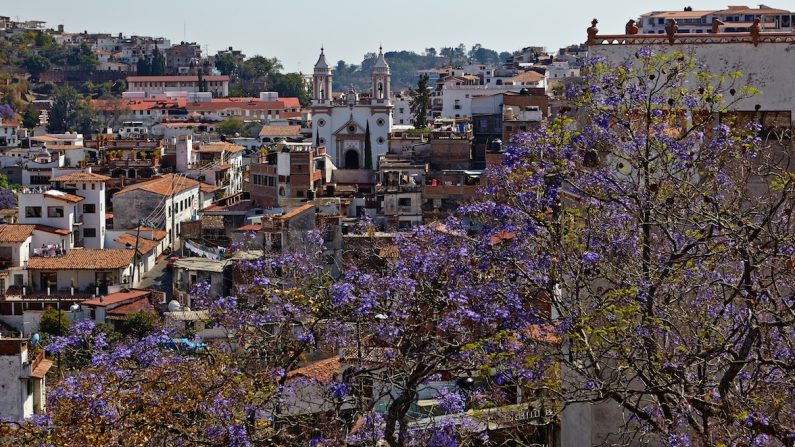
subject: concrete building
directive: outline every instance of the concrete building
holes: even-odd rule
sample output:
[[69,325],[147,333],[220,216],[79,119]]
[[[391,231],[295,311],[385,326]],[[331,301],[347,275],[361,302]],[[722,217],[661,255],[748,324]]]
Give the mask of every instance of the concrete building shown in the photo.
[[279,206],[287,199],[294,198],[313,198],[321,195],[325,185],[331,181],[333,166],[330,158],[325,151],[325,147],[315,148],[309,143],[290,143],[284,142],[278,144],[269,151],[257,154],[257,159],[252,161],[249,171],[249,189],[252,199],[257,206],[268,208]]
[[169,74],[191,74],[191,72],[201,68],[202,54],[201,47],[196,43],[181,42],[172,46],[164,51],[166,59],[166,68]]
[[231,196],[243,192],[243,147],[227,142],[221,142],[205,143],[197,146],[193,145],[192,138],[180,137],[177,141],[177,171],[191,178],[215,187],[223,191],[224,196]]
[[761,4],[756,8],[745,6],[730,6],[722,10],[695,10],[691,7],[686,7],[680,11],[653,11],[641,15],[637,23],[641,34],[665,34],[665,27],[669,20],[676,20],[679,34],[711,34],[713,22],[717,20],[723,23],[719,26],[719,32],[747,32],[755,19],[760,19],[763,32],[791,32],[795,23],[795,14],[788,10],[774,8]]
[[230,77],[222,75],[209,75],[203,76],[200,81],[199,76],[185,75],[181,76],[131,76],[127,78],[128,88],[128,92],[142,92],[148,97],[164,96],[168,93],[173,92],[180,92],[197,93],[203,91],[210,92],[215,97],[229,97],[229,85]]
[[53,364],[51,360],[45,359],[43,350],[35,352],[29,339],[11,338],[1,338],[0,343],[0,387],[3,391],[0,395],[0,417],[14,421],[20,421],[36,414],[44,414],[46,399],[46,374]]
[[[348,91],[343,100],[335,100],[332,91],[332,70],[327,62],[323,49],[315,66],[312,84],[312,116],[313,142],[318,146],[325,146],[335,166],[345,170],[376,169],[378,157],[388,151],[388,139],[392,124],[392,103],[390,82],[391,76],[389,67],[381,49],[373,66],[370,93],[361,95],[352,88]],[[372,154],[366,154],[365,149],[369,144]],[[368,132],[370,137],[368,145],[364,143]]]
[[197,218],[200,201],[200,182],[177,174],[168,174],[161,177],[128,186],[113,195],[112,200],[114,212],[114,229],[127,229],[139,227],[142,220],[146,220],[145,224],[167,232],[166,245],[174,249],[179,241],[179,236],[182,222]]

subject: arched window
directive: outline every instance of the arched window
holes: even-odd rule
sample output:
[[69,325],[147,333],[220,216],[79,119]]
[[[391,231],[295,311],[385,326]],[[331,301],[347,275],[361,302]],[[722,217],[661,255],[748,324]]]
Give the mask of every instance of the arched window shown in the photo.
[[353,150],[348,150],[345,154],[345,169],[359,169],[359,155],[357,151]]

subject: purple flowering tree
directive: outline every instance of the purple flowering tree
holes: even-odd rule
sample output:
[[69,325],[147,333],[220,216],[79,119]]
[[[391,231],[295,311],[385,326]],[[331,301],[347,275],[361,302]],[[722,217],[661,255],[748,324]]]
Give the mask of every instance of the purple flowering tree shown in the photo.
[[[389,446],[424,445],[478,445],[484,442],[484,408],[506,407],[517,402],[504,392],[515,388],[521,381],[540,377],[546,362],[532,361],[519,353],[538,336],[537,323],[549,318],[523,283],[513,281],[513,265],[494,257],[493,240],[468,236],[466,226],[453,218],[444,223],[418,229],[413,234],[396,240],[396,255],[380,268],[359,269],[349,268],[342,279],[331,287],[331,301],[346,325],[348,343],[343,355],[347,370],[344,378],[352,384],[352,400],[370,423],[377,418],[381,424],[368,423]],[[417,410],[416,405],[420,399],[436,399],[436,413],[447,415],[437,417]],[[374,434],[355,433],[357,438],[372,439]],[[476,393],[486,397],[484,406],[474,398]],[[520,431],[515,435],[518,440],[525,434]],[[458,390],[439,391],[449,386]]]
[[484,222],[484,237],[511,234],[498,247],[500,258],[513,260],[517,280],[544,290],[552,311],[548,322],[562,336],[562,345],[534,345],[526,355],[542,354],[561,368],[558,383],[537,383],[558,394],[564,431],[569,410],[607,412],[601,420],[616,420],[612,438],[588,442],[646,441],[653,438],[669,445],[791,445],[795,440],[795,329],[793,217],[795,189],[789,141],[774,141],[754,99],[755,89],[742,86],[740,73],[710,74],[691,58],[677,53],[658,55],[643,49],[632,59],[616,66],[596,58],[584,72],[584,88],[574,97],[580,121],[557,120],[539,131],[519,136],[505,152],[503,167],[493,176],[482,202],[468,207],[466,213]]

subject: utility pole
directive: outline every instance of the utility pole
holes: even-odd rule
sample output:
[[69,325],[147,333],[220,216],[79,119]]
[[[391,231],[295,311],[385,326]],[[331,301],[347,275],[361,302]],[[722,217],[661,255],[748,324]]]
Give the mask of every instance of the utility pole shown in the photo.
[[139,220],[138,225],[136,231],[136,240],[134,249],[133,264],[132,275],[131,275],[129,287],[133,288],[138,260],[138,251],[140,236],[140,230],[144,220]]

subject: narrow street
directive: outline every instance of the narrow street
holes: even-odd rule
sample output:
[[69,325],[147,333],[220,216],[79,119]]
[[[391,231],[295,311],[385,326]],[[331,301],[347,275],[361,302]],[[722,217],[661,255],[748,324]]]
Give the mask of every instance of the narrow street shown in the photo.
[[164,257],[158,261],[152,269],[145,273],[140,283],[139,288],[161,291],[165,293],[167,302],[171,300],[172,292],[172,272],[166,268],[167,261],[167,257]]

